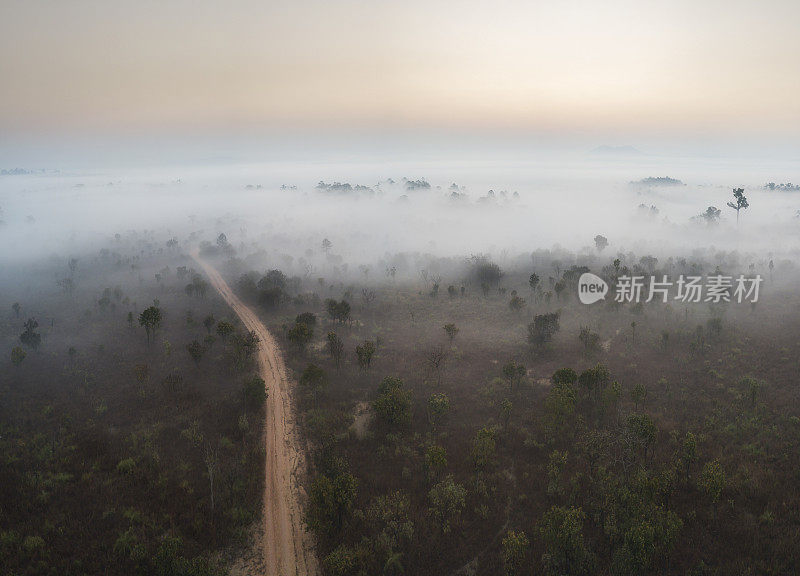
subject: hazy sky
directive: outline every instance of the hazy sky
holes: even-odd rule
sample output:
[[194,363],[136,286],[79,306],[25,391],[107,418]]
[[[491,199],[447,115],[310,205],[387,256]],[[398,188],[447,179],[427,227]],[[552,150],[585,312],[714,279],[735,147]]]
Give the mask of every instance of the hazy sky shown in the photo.
[[0,0],[0,130],[8,139],[20,135],[98,131],[109,133],[208,130],[265,130],[318,127],[331,131],[342,127],[495,131],[657,134],[795,136],[800,125],[800,3],[796,0],[733,1],[701,0],[644,1],[640,0],[483,1],[295,0],[289,1],[123,0]]

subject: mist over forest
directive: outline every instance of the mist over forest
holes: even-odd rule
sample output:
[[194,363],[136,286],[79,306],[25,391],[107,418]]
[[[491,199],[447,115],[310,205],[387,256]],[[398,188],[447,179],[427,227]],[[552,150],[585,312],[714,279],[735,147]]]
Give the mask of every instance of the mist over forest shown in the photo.
[[300,0],[47,2],[2,0],[0,27],[0,576],[782,576],[800,573],[800,153],[800,4],[797,0],[636,2],[632,0],[548,2]]
[[[798,201],[790,184],[796,161],[775,165],[717,158],[702,161],[684,157],[610,156],[588,150],[580,154],[546,156],[545,160],[409,162],[372,161],[296,162],[160,166],[154,168],[40,169],[6,169],[0,180],[3,215],[1,258],[5,263],[49,256],[67,257],[74,253],[91,253],[108,237],[134,231],[186,238],[189,234],[209,240],[224,232],[242,255],[260,250],[275,260],[291,255],[297,272],[307,265],[321,266],[319,245],[324,237],[334,243],[336,252],[353,264],[377,266],[380,260],[399,253],[454,258],[483,253],[507,261],[537,250],[555,248],[590,257],[595,251],[593,238],[600,233],[609,239],[609,251],[668,256],[700,250],[736,252],[745,258],[791,258],[797,249]],[[751,202],[737,227],[736,212],[726,206],[733,188],[744,187]],[[711,205],[721,211],[718,217],[702,217]]]

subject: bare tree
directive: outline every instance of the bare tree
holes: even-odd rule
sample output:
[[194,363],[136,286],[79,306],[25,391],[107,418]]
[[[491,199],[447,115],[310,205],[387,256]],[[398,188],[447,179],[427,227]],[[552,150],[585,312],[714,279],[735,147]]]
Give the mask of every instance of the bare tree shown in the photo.
[[365,307],[369,307],[370,304],[375,300],[376,296],[375,292],[373,290],[366,288],[362,288],[362,297]]
[[444,365],[447,357],[447,353],[444,347],[440,345],[436,345],[428,354],[426,358],[426,362],[430,371],[436,375],[436,380],[437,386],[441,384],[442,373],[444,370]]

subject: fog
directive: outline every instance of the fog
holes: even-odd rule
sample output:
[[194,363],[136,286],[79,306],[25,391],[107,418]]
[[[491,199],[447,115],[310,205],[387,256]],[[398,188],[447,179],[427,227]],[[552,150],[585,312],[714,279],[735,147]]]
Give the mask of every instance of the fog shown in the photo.
[[[259,265],[278,265],[309,274],[327,266],[321,247],[325,237],[332,243],[331,251],[354,272],[361,264],[377,270],[398,253],[458,258],[482,253],[501,263],[528,257],[535,251],[557,248],[577,255],[597,255],[593,238],[600,233],[610,241],[603,256],[629,253],[662,257],[691,255],[696,250],[741,254],[743,262],[763,262],[771,258],[792,258],[798,248],[800,192],[763,189],[766,182],[789,183],[800,171],[797,161],[690,156],[660,156],[625,148],[587,149],[567,151],[472,150],[467,154],[440,152],[391,154],[329,155],[319,162],[310,155],[253,162],[256,151],[244,159],[229,158],[87,168],[92,159],[48,167],[45,161],[20,167],[29,172],[0,175],[0,202],[3,224],[0,228],[0,261],[5,265],[46,257],[70,258],[94,253],[110,244],[116,234],[143,233],[162,246],[167,239],[212,241],[223,232],[240,257],[261,253]],[[738,186],[744,188],[751,207],[742,211],[738,225],[735,210],[725,206]],[[633,183],[652,176],[679,179],[683,185],[664,186]],[[717,225],[695,218],[712,205],[723,212]],[[319,182],[351,184],[352,190],[318,187]],[[407,181],[426,181],[431,187],[413,187]],[[17,166],[1,166],[8,172]]]

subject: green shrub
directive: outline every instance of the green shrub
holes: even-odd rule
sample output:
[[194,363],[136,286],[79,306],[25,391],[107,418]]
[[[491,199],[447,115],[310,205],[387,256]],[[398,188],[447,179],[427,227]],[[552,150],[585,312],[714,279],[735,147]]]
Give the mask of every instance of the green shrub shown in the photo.
[[132,458],[127,458],[120,461],[117,466],[117,471],[121,474],[125,474],[127,475],[132,474],[136,467],[136,461]]

